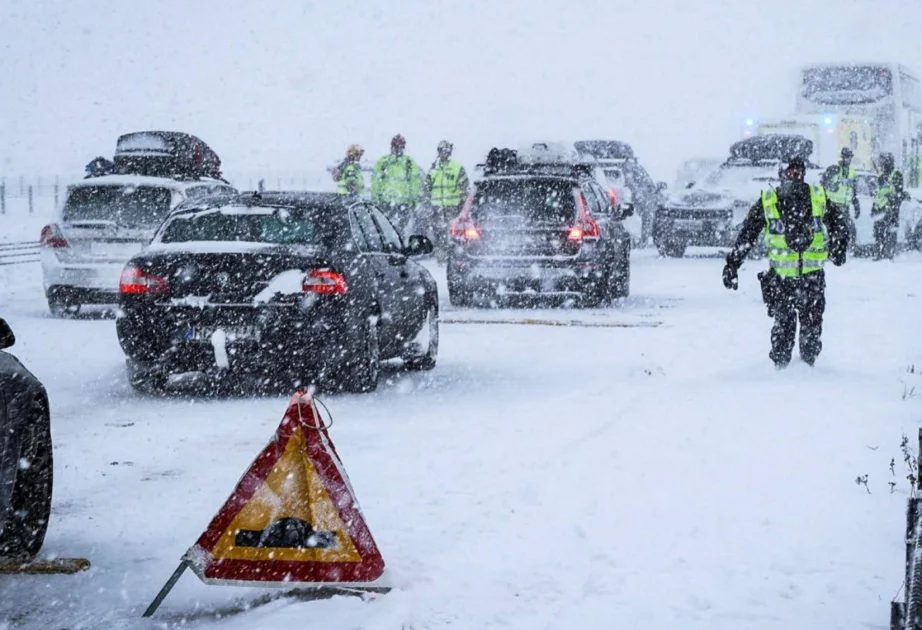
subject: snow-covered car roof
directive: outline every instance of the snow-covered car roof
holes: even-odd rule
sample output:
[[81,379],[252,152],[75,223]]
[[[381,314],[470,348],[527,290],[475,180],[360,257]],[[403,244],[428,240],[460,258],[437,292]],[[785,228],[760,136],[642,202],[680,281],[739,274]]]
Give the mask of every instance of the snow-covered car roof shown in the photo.
[[217,184],[232,187],[228,182],[210,178],[203,178],[191,180],[183,180],[168,178],[135,175],[130,174],[114,174],[84,179],[69,185],[70,188],[97,186],[144,186],[168,188],[175,190],[184,190],[191,187],[212,184]]

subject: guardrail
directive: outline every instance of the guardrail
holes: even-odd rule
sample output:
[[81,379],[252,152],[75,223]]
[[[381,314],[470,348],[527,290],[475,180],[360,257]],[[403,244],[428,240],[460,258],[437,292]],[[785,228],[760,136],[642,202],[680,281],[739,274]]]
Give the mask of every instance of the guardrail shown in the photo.
[[29,241],[25,242],[0,242],[0,266],[17,264],[38,263],[40,260],[40,244],[36,241]]

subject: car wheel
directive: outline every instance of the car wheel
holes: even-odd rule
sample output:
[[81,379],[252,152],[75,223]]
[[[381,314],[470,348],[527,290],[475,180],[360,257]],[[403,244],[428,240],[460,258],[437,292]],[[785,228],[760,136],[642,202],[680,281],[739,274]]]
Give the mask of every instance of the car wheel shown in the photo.
[[160,395],[165,391],[168,378],[167,374],[160,369],[146,365],[131,359],[126,359],[126,366],[127,376],[131,386],[136,392],[147,395]]
[[427,342],[425,347],[413,348],[414,351],[409,353],[404,356],[405,367],[409,370],[420,371],[433,369],[436,365],[438,355],[439,339],[439,329],[438,312],[436,307],[431,301],[427,306],[423,325],[423,329],[427,331]]
[[469,307],[473,302],[473,291],[468,287],[459,281],[449,281],[448,285],[449,301],[451,305],[459,307]]
[[676,258],[680,258],[684,256],[686,245],[685,243],[673,241],[662,241],[655,244],[660,255],[664,257]]
[[364,320],[363,328],[350,355],[340,370],[342,387],[347,391],[355,393],[364,393],[373,391],[377,388],[379,379],[381,358],[379,340],[379,329],[376,317],[369,317]]
[[81,309],[81,305],[71,303],[58,297],[49,297],[48,300],[49,310],[52,316],[58,318],[72,317],[78,314]]
[[0,522],[0,557],[17,558],[31,558],[38,554],[44,541],[50,516],[53,480],[53,459],[49,412],[45,403],[38,399],[31,402],[29,417],[20,443],[19,462],[12,491],[9,512]]
[[630,294],[630,276],[631,272],[630,261],[630,255],[628,251],[624,257],[622,264],[617,267],[611,277],[610,294],[610,299],[627,298]]

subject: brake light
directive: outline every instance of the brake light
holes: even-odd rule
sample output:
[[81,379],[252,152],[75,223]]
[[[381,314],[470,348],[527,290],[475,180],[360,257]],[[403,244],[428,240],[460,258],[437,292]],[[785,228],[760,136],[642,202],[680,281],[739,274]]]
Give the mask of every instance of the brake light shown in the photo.
[[133,265],[128,265],[122,272],[119,284],[119,294],[142,295],[162,295],[168,293],[170,289],[168,281],[161,277],[154,274],[149,273],[138,267]]
[[66,248],[70,246],[57,224],[49,224],[42,228],[40,235],[40,246],[52,248]]
[[620,202],[618,190],[615,188],[609,188],[607,191],[608,196],[614,208],[618,208]]
[[463,240],[478,240],[482,237],[479,229],[474,222],[471,216],[471,211],[473,203],[473,195],[469,195],[465,202],[461,212],[450,224],[450,229],[452,238]]
[[567,237],[568,241],[577,242],[581,242],[585,240],[594,240],[600,238],[600,229],[597,222],[590,216],[586,199],[581,191],[577,190],[574,193],[578,210],[578,216],[576,224],[570,228]]
[[302,283],[302,290],[304,293],[325,294],[346,294],[348,289],[345,277],[340,273],[330,269],[313,269],[305,277]]

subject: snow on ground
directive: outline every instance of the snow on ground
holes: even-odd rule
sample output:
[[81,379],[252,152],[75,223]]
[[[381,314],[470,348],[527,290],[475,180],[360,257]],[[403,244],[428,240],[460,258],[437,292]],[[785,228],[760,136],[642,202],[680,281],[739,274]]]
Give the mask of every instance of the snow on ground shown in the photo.
[[[139,616],[276,428],[288,397],[147,399],[130,391],[112,319],[55,320],[46,314],[37,264],[0,271],[0,309],[19,337],[14,351],[50,389],[55,447],[54,508],[44,554],[89,557],[94,567],[77,576],[0,576],[0,628],[43,628],[398,629],[575,629],[640,625],[646,628],[884,628],[902,576],[904,512],[908,486],[899,443],[904,432],[913,444],[922,411],[922,353],[919,334],[922,256],[905,253],[895,263],[858,260],[830,271],[824,352],[813,370],[798,361],[779,374],[767,360],[769,326],[754,277],[765,261],[746,262],[738,293],[721,287],[721,259],[710,255],[665,261],[648,249],[633,254],[633,298],[612,309],[517,311],[501,315],[653,324],[657,327],[593,328],[478,324],[443,324],[439,365],[432,373],[412,374],[391,370],[378,393],[325,397],[336,422],[331,431],[396,588],[373,602],[344,597],[320,601],[268,597],[265,589],[205,586],[187,572],[152,621]],[[443,318],[496,318],[499,311],[453,312],[443,296]],[[867,473],[869,492],[854,480]]]

